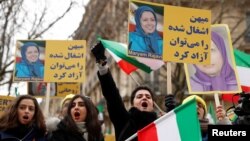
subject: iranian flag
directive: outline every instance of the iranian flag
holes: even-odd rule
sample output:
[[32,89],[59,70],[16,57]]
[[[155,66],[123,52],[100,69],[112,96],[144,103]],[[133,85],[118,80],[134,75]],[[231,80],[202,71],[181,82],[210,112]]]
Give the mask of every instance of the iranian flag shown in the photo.
[[234,49],[234,53],[236,64],[237,69],[239,77],[240,83],[241,86],[243,91],[248,92],[250,92],[250,54],[247,54],[243,52],[236,49]]
[[[180,106],[169,112],[152,123],[137,132],[138,140],[139,141],[168,141],[166,140],[173,141],[201,141],[201,135],[200,126],[197,114],[196,101],[194,98],[186,103]],[[132,138],[125,140],[128,141]]]
[[150,73],[150,72],[159,69],[163,64],[164,66],[164,61],[155,59],[138,57],[131,57],[127,56],[127,45],[122,43],[106,40],[100,39],[100,40],[105,48],[110,54],[118,64],[123,71],[127,74],[129,74],[139,68],[145,72]]
[[112,52],[111,50],[107,49],[107,50],[117,63],[122,70],[127,74],[129,75],[130,73],[138,69],[136,68],[138,67],[136,67],[128,62],[122,59]]
[[[250,91],[250,59],[250,54],[247,54],[243,52],[236,49],[234,49],[234,53],[236,64],[236,69],[238,73],[240,84],[243,92],[249,93]],[[232,98],[233,94],[223,94],[222,97],[223,100],[226,101],[232,102]],[[239,97],[238,96],[233,98],[233,102],[237,102]]]

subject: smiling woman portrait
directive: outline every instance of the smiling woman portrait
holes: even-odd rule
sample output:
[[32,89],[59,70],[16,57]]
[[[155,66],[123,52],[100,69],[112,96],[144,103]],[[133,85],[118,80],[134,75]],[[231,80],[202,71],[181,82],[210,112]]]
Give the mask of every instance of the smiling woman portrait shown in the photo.
[[[160,56],[162,56],[163,45],[163,41],[157,30],[157,23],[158,25],[157,15],[153,8],[150,7],[146,5],[138,7],[134,12],[135,28],[135,30],[130,32],[129,33],[129,50],[130,52],[143,53],[147,55],[148,53]],[[149,55],[148,58],[150,58]]]
[[44,76],[44,66],[40,59],[39,59],[41,52],[39,47],[37,43],[33,42],[26,42],[25,44],[24,42],[20,49],[21,51],[21,58],[20,62],[16,62],[15,75],[16,77],[21,78],[29,78],[33,77],[38,78],[43,78]]

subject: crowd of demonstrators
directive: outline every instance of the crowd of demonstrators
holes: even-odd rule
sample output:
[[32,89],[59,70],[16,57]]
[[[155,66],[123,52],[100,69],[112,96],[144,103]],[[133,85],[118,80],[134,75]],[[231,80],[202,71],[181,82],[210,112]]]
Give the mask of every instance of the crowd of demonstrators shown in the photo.
[[28,141],[86,141],[104,141],[104,138],[102,134],[100,121],[98,119],[98,111],[91,99],[85,96],[81,95],[69,94],[62,100],[60,105],[61,111],[60,117],[53,117],[54,119],[49,122],[47,121],[45,125],[45,118],[35,97],[28,95],[24,95],[18,96],[15,100],[10,106],[6,113],[1,116],[0,121],[0,140],[7,141],[21,141],[19,140]]
[[[191,95],[187,97],[182,101],[182,105],[183,104],[189,101],[194,98],[196,99],[197,103],[197,110],[198,118],[200,123],[201,129],[202,141],[207,141],[208,139],[208,125],[210,124],[214,124],[214,120],[213,122],[208,115],[208,112],[206,103],[200,96],[196,95]],[[226,125],[230,125],[232,124],[228,117],[227,118],[226,113],[225,111],[221,105],[220,105],[216,107],[216,116],[217,120],[216,124]],[[173,95],[167,95],[165,98],[165,105],[167,108],[167,112],[168,112],[175,108],[177,104],[176,103]]]
[[98,111],[97,111],[95,106],[91,100],[89,98],[82,95],[75,95],[70,101],[67,110],[67,112],[57,126],[57,129],[50,134],[52,134],[49,140],[50,141],[99,141],[103,141],[104,139],[101,130],[101,125],[98,119]]
[[[154,111],[154,99],[155,95],[154,94],[149,87],[143,86],[138,87],[132,92],[130,101],[132,105],[131,109],[128,112],[123,102],[118,89],[116,85],[108,68],[106,61],[105,50],[101,42],[97,43],[91,50],[96,59],[99,69],[97,73],[101,86],[102,92],[105,98],[107,103],[107,107],[110,119],[114,126],[115,131],[115,135],[116,141],[124,141],[138,131],[150,123],[157,119],[157,115]],[[137,141],[137,138],[133,139]]]
[[[104,141],[104,139],[101,128],[101,124],[98,118],[98,110],[90,98],[79,94],[68,94],[61,102],[60,106],[61,112],[59,117],[57,117],[53,120],[48,120],[46,124],[43,114],[35,97],[28,95],[24,95],[17,97],[6,113],[0,118],[0,140],[13,141],[19,140],[32,141],[69,141]],[[109,69],[108,65],[106,61],[105,50],[101,42],[100,42],[91,49],[91,51],[95,58],[99,69],[97,73],[100,82],[103,95],[106,98],[108,113],[115,130],[115,135],[116,141],[124,141],[133,135],[138,131],[157,119],[157,114],[154,110],[155,93],[147,86],[139,86],[134,89],[131,94],[130,100],[132,107],[128,110],[126,109],[121,96]],[[197,100],[197,115],[200,122],[203,141],[207,141],[208,134],[207,129],[209,124],[212,124],[208,118],[207,106],[205,101],[197,95],[190,95],[183,100],[182,103],[183,104],[194,98]],[[229,125],[232,124],[221,105],[216,107],[216,114],[217,120],[216,124],[225,124]],[[165,99],[165,104],[167,112],[173,110],[177,105],[173,95],[167,95]],[[138,139],[134,137],[133,141],[137,141]]]
[[19,140],[28,141],[45,141],[46,139],[46,129],[45,120],[43,114],[37,101],[36,98],[33,97],[29,95],[20,95],[22,96],[17,97],[13,103],[7,111],[0,119],[0,140],[3,141],[21,141]]
[[[50,131],[48,123],[46,128],[44,116],[35,97],[28,95],[22,95],[16,98],[8,110],[0,119],[0,140],[17,141],[21,140],[30,141],[65,141],[69,140],[74,141],[103,141],[104,139],[101,129],[101,124],[98,118],[98,111],[96,107],[90,99],[90,98],[83,95],[69,94],[61,101],[61,117],[58,121],[53,123],[56,128]],[[144,127],[153,121],[157,119],[157,115],[153,110],[154,94],[147,86],[139,86],[132,92],[130,101],[132,105],[132,107],[128,112],[124,105],[121,97],[109,70],[106,65],[102,66],[100,63],[99,67],[101,68],[98,72],[98,76],[100,80],[103,94],[107,101],[107,106],[110,117],[115,129],[116,140],[118,141],[125,140]],[[202,98],[196,95],[191,95],[183,100],[182,104],[187,102],[192,99],[195,98],[197,102],[197,112],[201,127],[201,130],[203,141],[207,141],[208,132],[207,131],[208,124],[213,124],[209,120],[207,115],[208,115],[206,103]],[[217,124],[232,124],[226,115],[222,106],[218,106],[216,109]],[[177,106],[173,95],[167,95],[165,101],[167,112],[173,109]],[[101,44],[96,45],[101,47]],[[103,69],[104,66],[107,69]],[[138,140],[136,138],[132,140]]]

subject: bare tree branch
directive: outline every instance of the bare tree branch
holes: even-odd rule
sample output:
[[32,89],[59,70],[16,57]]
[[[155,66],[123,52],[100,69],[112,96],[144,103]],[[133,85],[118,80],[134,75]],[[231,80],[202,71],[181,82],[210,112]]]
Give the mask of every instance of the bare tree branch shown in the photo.
[[7,84],[8,90],[10,95],[10,90],[12,89],[13,79],[13,71],[14,61],[13,56],[14,58],[13,50],[15,47],[15,42],[14,42],[16,34],[22,32],[22,34],[26,34],[28,35],[28,39],[34,39],[40,37],[52,27],[59,21],[72,9],[74,3],[75,5],[76,3],[71,1],[70,5],[68,6],[66,10],[62,15],[58,17],[47,26],[43,27],[44,24],[46,20],[45,16],[46,16],[47,7],[44,8],[42,15],[38,16],[39,15],[35,15],[36,17],[31,27],[31,29],[27,29],[27,22],[28,18],[26,17],[28,12],[26,8],[23,8],[24,2],[24,0],[0,0],[0,29],[1,27],[0,34],[0,87]]
[[[46,28],[39,32],[35,33],[31,35],[30,35],[29,39],[35,39],[39,37],[41,37],[41,35],[48,31],[51,27],[64,17],[71,9],[73,5],[74,3],[75,5],[75,3],[71,1],[70,5],[69,6],[63,14],[57,18],[46,27]],[[42,19],[41,20],[42,16],[39,21],[43,20]]]
[[236,44],[242,37],[243,39],[243,37],[247,32],[250,27],[250,25],[248,25],[246,29],[246,30],[243,31],[233,42],[233,44]]

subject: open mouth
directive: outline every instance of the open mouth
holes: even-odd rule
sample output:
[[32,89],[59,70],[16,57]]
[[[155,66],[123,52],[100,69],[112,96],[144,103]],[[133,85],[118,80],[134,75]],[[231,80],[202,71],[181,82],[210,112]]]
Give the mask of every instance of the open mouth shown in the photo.
[[148,103],[146,102],[142,102],[142,107],[147,108],[148,107]]
[[29,118],[26,114],[25,116],[24,114],[23,119],[28,120]]
[[74,114],[75,118],[79,118],[80,116],[80,112],[78,111],[77,110]]

